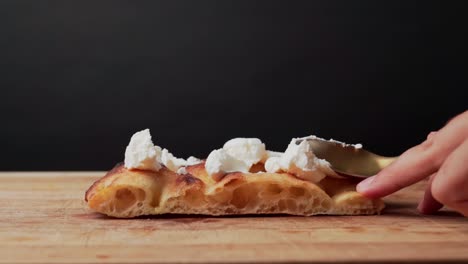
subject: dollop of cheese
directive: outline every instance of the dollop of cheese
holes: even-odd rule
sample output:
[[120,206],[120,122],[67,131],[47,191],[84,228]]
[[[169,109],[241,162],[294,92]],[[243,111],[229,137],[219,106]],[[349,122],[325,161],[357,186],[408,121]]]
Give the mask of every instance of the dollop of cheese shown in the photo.
[[292,139],[285,152],[279,157],[271,157],[266,161],[265,166],[266,171],[273,173],[283,171],[293,174],[300,178],[314,182],[318,182],[328,175],[335,173],[331,169],[330,164],[326,161],[315,156],[309,143],[304,140],[298,144],[296,143],[297,139]]
[[132,137],[129,144],[126,149],[124,164],[127,169],[136,169],[157,171],[161,169],[162,164],[172,171],[177,172],[183,167],[197,164],[202,162],[201,160],[192,156],[187,159],[177,158],[165,148],[161,150],[161,147],[154,145],[149,129],[146,129],[135,133]]
[[228,154],[228,152],[224,149],[218,149],[212,151],[209,155],[205,163],[205,168],[208,174],[212,175],[223,172],[248,172],[251,166],[247,163],[232,156]]
[[[328,175],[333,176],[337,176],[327,161],[316,157],[313,152],[310,143],[304,139],[317,137],[311,136],[306,138],[292,139],[284,153],[271,151],[267,151],[264,143],[259,138],[235,138],[228,141],[224,144],[223,148],[214,150],[210,153],[205,163],[205,167],[208,174],[213,175],[220,173],[237,172],[241,172],[248,173],[252,166],[260,162],[264,163],[265,170],[270,173],[281,172],[287,172],[295,175],[300,178],[314,182],[318,182]],[[131,138],[130,142],[125,151],[125,167],[132,169],[137,169],[157,171],[161,169],[163,164],[169,169],[180,174],[187,173],[186,166],[194,165],[203,162],[199,159],[191,156],[187,160],[176,157],[166,149],[154,145],[149,129],[145,129],[134,134]],[[362,144],[350,145],[357,148],[362,147]],[[345,144],[345,143],[334,141],[340,144]]]
[[159,161],[161,154],[161,147],[154,146],[149,129],[146,129],[135,133],[131,138],[129,145],[126,147],[124,164],[126,168],[133,169],[137,169],[157,171],[162,167]]
[[265,164],[266,167],[266,162],[269,158],[276,157],[281,157],[283,154],[283,152],[279,152],[266,150],[266,156],[265,154],[261,161],[262,162]]
[[266,171],[268,172],[272,172],[272,173],[281,171],[280,161],[280,157],[271,157],[267,159],[264,165]]
[[268,155],[264,144],[259,138],[235,138],[228,141],[224,144],[222,149],[213,150],[209,155],[205,163],[205,168],[210,175],[224,172],[233,172],[237,171],[242,172],[248,172],[253,165],[266,159]]
[[162,150],[161,159],[161,163],[165,165],[166,167],[175,172],[179,172],[178,171],[181,167],[185,167],[190,165],[194,165],[202,162],[201,161],[201,160],[192,156],[187,159],[187,160],[180,158],[175,157],[175,156],[166,149],[165,148]]
[[266,154],[266,150],[265,145],[260,139],[256,138],[235,138],[226,142],[223,147],[227,154],[233,157],[238,160],[240,160],[244,162],[250,167],[255,164],[259,162],[264,158]]
[[161,163],[163,164],[169,169],[173,171],[177,171],[180,167],[186,166],[186,160],[179,158],[174,157],[174,155],[164,148],[162,151],[161,158]]
[[186,167],[180,167],[177,171],[176,173],[179,174],[187,174],[188,173],[186,169]]
[[202,162],[202,160],[193,156],[190,156],[186,161],[186,166],[194,165],[198,164]]

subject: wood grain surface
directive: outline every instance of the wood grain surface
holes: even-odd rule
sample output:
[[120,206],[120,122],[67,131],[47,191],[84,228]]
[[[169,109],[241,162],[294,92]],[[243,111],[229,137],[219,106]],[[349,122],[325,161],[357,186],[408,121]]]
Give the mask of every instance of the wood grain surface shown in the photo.
[[448,262],[468,262],[468,220],[456,213],[446,210],[434,216],[424,216],[417,213],[415,207],[424,190],[424,183],[420,183],[386,198],[387,207],[381,216],[326,216],[304,217],[280,216],[207,217],[195,216],[167,216],[126,220],[108,218],[89,211],[83,200],[84,192],[90,184],[105,173],[99,172],[8,173],[0,173],[0,263],[174,263],[187,262],[210,263],[240,263],[261,262],[265,263],[352,262]]

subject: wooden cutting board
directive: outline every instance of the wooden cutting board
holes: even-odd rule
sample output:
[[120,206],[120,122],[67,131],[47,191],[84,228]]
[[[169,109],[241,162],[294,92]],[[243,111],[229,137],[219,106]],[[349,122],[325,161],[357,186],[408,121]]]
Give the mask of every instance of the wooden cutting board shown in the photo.
[[386,199],[388,207],[381,216],[340,216],[297,217],[285,216],[256,217],[213,217],[181,216],[144,218],[130,220],[112,219],[90,212],[83,200],[84,192],[90,184],[105,173],[101,172],[79,173],[75,172],[43,173],[0,173],[0,263],[125,263],[214,262],[229,263],[262,262],[361,262],[425,261],[442,262],[468,261],[468,219],[447,210],[433,216],[420,216],[414,208],[424,189],[424,182],[403,190]]

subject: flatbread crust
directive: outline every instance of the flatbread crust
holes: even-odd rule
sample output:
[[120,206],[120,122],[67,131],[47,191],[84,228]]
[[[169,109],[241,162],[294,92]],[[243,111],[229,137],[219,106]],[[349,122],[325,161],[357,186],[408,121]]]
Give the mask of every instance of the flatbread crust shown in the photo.
[[130,170],[119,164],[91,186],[86,192],[85,199],[91,209],[109,216],[121,218],[129,218],[144,215],[177,214],[228,215],[259,214],[285,214],[306,216],[323,214],[332,215],[361,215],[378,214],[384,207],[382,200],[366,198],[355,191],[356,183],[349,180],[327,177],[317,184],[300,179],[288,173],[274,173],[254,172],[262,170],[263,164],[254,165],[250,173],[234,172],[210,177],[205,170],[204,163],[195,165],[186,167],[187,174],[178,174],[164,167],[159,172],[138,170]]

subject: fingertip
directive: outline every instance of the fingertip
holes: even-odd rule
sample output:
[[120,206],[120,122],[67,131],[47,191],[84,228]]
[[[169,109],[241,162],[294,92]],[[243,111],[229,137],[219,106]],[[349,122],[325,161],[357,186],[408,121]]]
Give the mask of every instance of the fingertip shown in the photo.
[[377,189],[375,187],[375,182],[376,176],[372,176],[360,182],[356,187],[356,191],[365,196],[371,198],[376,198],[380,197],[380,196]]
[[401,189],[399,185],[394,184],[390,184],[383,180],[382,173],[377,174],[366,179],[359,183],[356,187],[357,192],[369,198],[378,198],[383,197],[390,194],[399,189]]
[[368,178],[367,178],[359,183],[356,187],[357,191],[360,192],[366,192],[366,190],[370,189],[373,181],[374,181],[375,177],[376,176],[372,176]]

